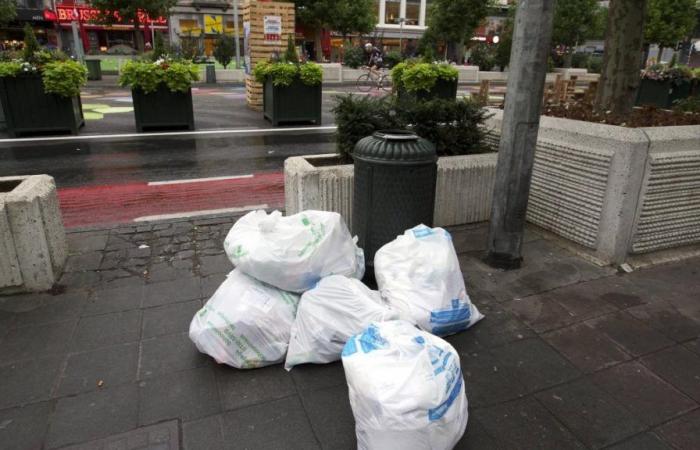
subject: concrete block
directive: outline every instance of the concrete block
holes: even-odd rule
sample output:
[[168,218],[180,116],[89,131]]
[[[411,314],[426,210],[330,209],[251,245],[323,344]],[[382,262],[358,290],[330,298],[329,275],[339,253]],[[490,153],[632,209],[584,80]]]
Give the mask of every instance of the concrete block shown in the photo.
[[4,251],[2,257],[0,281],[0,289],[13,290],[39,291],[50,289],[58,279],[64,266],[67,255],[67,244],[53,178],[45,175],[35,176],[4,177],[0,179],[0,201],[2,214],[0,216],[0,246]]

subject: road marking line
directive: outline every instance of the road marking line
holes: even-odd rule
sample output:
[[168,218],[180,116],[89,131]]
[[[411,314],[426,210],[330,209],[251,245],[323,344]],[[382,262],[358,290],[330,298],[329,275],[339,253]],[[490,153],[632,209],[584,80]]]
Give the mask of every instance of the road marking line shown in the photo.
[[250,205],[246,206],[211,210],[205,210],[159,215],[147,216],[139,217],[132,220],[135,222],[141,222],[152,221],[167,220],[185,218],[209,215],[244,212],[262,209],[266,209],[270,206],[267,204],[263,204],[259,205]]
[[211,177],[207,178],[187,179],[178,180],[162,181],[156,181],[148,182],[148,186],[154,186],[171,185],[193,183],[205,182],[214,181],[233,180],[238,179],[249,179],[254,177],[254,174],[248,174],[244,175],[231,176]]
[[102,140],[128,138],[168,137],[187,136],[217,135],[238,134],[282,134],[290,132],[311,131],[333,131],[337,130],[337,126],[311,126],[309,127],[268,128],[228,129],[219,129],[195,131],[147,133],[131,133],[98,135],[61,136],[47,137],[25,138],[17,138],[13,139],[9,138],[0,139],[0,143],[19,143],[69,141],[94,140]]

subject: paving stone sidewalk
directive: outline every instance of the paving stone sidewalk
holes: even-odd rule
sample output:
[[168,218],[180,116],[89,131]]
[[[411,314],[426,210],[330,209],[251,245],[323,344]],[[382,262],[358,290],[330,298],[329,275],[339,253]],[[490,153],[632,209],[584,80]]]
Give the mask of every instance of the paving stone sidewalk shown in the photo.
[[[220,366],[197,352],[187,335],[189,321],[232,268],[222,251],[222,241],[235,218],[215,218],[69,234],[71,253],[66,273],[52,294],[0,297],[0,449],[29,449],[343,449],[355,448],[354,424],[341,363],[298,367],[288,373],[280,365],[246,372]],[[589,264],[530,228],[525,251],[525,268],[512,272],[493,271],[481,262],[486,240],[486,226],[476,225],[451,229],[471,295],[487,318],[472,329],[449,338],[460,354],[470,406],[469,429],[457,449],[572,449],[595,448],[630,449],[697,449],[700,437],[700,258],[624,275]]]

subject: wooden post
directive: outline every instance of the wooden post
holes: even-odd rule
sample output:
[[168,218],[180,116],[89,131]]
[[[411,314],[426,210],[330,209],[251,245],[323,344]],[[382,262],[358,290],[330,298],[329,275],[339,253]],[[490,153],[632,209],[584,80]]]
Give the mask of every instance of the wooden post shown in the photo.
[[518,269],[523,261],[521,256],[529,195],[538,133],[547,65],[547,58],[550,47],[554,6],[554,0],[521,0],[516,13],[506,100],[504,109],[490,224],[487,263],[493,267],[504,269]]
[[[249,23],[249,33],[246,51],[246,55],[250,62],[250,72],[246,77],[246,97],[248,106],[253,110],[262,111],[263,107],[263,86],[255,81],[252,75],[252,71],[257,63],[261,61],[267,61],[275,53],[282,55],[286,47],[289,36],[295,37],[295,18],[294,3],[275,2],[252,0],[246,0],[242,7],[242,11],[244,23]],[[278,41],[266,38],[264,30],[265,16],[277,16],[281,18],[281,34]]]
[[478,101],[484,106],[488,106],[490,91],[490,80],[481,80],[480,87],[478,97]]

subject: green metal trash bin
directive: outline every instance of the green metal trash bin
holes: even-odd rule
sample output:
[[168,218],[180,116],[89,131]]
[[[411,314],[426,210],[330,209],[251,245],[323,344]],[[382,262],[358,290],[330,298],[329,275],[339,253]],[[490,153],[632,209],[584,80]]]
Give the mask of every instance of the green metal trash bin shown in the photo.
[[374,256],[377,250],[407,230],[421,223],[432,227],[437,173],[437,155],[433,144],[409,131],[388,130],[377,132],[370,136],[364,138],[357,143],[352,155],[354,162],[354,190],[352,223],[354,232],[358,237],[358,245],[364,250],[367,269],[366,281],[372,285],[374,281]]
[[87,60],[85,61],[88,71],[88,80],[101,80],[102,78],[101,65],[101,61],[98,59],[91,60]]

